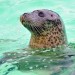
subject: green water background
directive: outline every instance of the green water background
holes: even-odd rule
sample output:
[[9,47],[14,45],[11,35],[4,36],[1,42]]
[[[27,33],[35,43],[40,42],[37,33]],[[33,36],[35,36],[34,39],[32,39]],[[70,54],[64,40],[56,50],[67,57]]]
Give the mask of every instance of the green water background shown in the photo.
[[[19,50],[24,48],[28,45],[30,37],[31,36],[29,31],[25,28],[24,28],[20,22],[20,15],[24,13],[25,12],[30,12],[37,9],[48,9],[52,10],[56,12],[62,17],[66,30],[68,40],[69,44],[71,41],[71,43],[75,43],[75,34],[74,36],[75,32],[75,1],[73,0],[0,0],[0,55],[1,57],[3,53],[7,51],[7,52],[10,51],[8,52],[13,51],[15,51],[19,49]],[[3,72],[6,72],[7,73],[8,68],[10,68],[12,64],[11,62],[9,65],[7,62],[4,64],[3,65],[2,67],[1,65],[0,72],[1,70],[0,74],[3,75]],[[27,74],[25,75],[36,75],[36,71],[35,73],[31,72],[28,71],[28,72],[23,73],[19,71],[15,71],[17,70],[14,71],[9,73],[8,75],[13,75],[13,74],[17,75],[17,74],[23,75]],[[64,71],[62,71],[64,72],[60,74],[62,75],[68,75],[71,70],[69,69]],[[74,71],[74,68],[75,64],[73,64],[71,69]],[[42,73],[46,73],[48,71],[42,71]],[[8,64],[8,66],[6,69],[5,66],[6,65]],[[73,44],[72,45],[73,47]],[[74,46],[75,48],[75,45]]]

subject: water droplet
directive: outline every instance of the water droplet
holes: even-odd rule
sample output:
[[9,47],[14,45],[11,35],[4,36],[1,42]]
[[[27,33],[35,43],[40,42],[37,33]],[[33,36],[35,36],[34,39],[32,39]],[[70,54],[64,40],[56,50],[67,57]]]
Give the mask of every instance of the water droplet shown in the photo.
[[36,52],[34,51],[30,52],[33,54]]
[[39,65],[36,65],[37,68]]
[[49,66],[44,66],[45,68]]
[[49,60],[52,61],[54,60]]
[[29,67],[29,69],[33,69],[33,67]]
[[45,59],[43,59],[43,62],[47,60]]
[[28,63],[28,61],[24,61],[27,63]]

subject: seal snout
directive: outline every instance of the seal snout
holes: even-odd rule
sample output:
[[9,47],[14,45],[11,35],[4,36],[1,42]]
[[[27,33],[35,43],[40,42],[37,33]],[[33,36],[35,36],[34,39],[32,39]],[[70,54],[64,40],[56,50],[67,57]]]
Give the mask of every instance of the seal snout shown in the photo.
[[23,25],[23,22],[25,22],[23,14],[21,17],[20,15],[20,20]]
[[27,17],[28,13],[24,13],[24,14],[20,16],[20,20],[23,25],[23,22],[25,22],[25,18]]

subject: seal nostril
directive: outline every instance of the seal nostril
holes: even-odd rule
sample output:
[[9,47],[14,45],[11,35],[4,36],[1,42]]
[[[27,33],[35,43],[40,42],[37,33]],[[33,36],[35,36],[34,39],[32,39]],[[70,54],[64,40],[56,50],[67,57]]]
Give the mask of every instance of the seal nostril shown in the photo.
[[23,16],[25,16],[29,13],[24,13]]
[[38,16],[43,17],[45,16],[43,12],[39,12],[38,15]]

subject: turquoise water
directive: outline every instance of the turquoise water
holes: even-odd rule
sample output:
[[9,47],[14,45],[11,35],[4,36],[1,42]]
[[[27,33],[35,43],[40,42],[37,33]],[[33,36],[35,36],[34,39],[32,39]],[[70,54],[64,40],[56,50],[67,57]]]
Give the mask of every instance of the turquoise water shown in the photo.
[[[24,51],[23,53],[23,49],[24,49],[28,46],[30,38],[30,33],[27,29],[22,26],[19,19],[21,14],[25,13],[23,12],[28,12],[32,11],[36,9],[49,9],[54,11],[58,13],[62,18],[65,25],[68,41],[68,43],[73,43],[69,45],[71,46],[71,48],[67,47],[65,50],[70,52],[70,50],[75,50],[75,32],[75,1],[73,0],[42,0],[11,0],[0,0],[0,58],[3,58],[3,53],[8,52],[12,52],[14,51],[18,53],[14,55],[14,59],[11,55],[10,57],[11,53],[5,54],[8,55],[7,58],[6,58],[1,61],[0,62],[0,75],[75,75],[75,63],[74,61],[75,57],[67,58],[67,57],[59,59],[58,57],[57,59],[52,57],[52,60],[51,58],[46,56],[45,57],[41,57],[33,56],[23,54],[27,52],[28,51]],[[41,59],[39,61],[38,63],[38,59]],[[35,58],[37,60],[34,61]],[[29,65],[27,64],[30,63]],[[32,62],[33,60],[34,62]],[[13,53],[12,54],[13,56]],[[22,64],[24,65],[21,65]],[[37,67],[39,68],[36,68]]]

